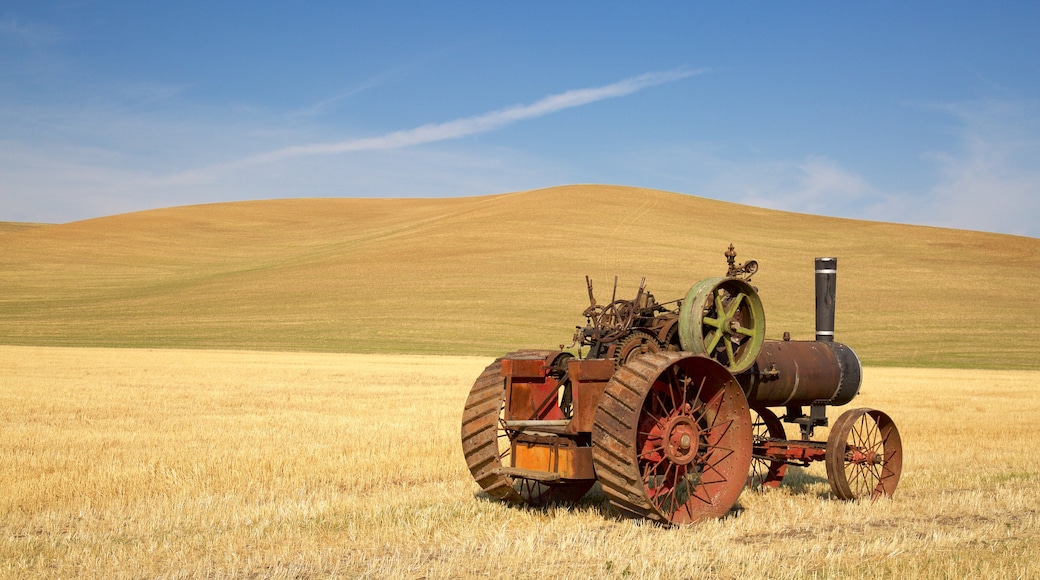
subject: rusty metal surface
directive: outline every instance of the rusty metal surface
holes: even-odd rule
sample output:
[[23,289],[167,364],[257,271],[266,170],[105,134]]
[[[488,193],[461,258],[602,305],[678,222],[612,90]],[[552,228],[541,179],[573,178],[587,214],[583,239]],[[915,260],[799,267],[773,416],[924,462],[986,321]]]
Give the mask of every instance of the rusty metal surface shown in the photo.
[[753,445],[752,461],[748,477],[747,486],[751,490],[774,489],[779,487],[786,473],[788,464],[783,458],[772,457],[768,454],[766,446],[772,442],[786,439],[785,430],[779,418],[770,409],[763,407],[752,407],[751,414],[752,419]]
[[593,454],[597,476],[609,500],[625,516],[646,518],[669,524],[684,524],[720,516],[728,511],[743,490],[751,461],[752,443],[749,409],[740,386],[725,368],[710,359],[688,353],[657,353],[640,356],[620,369],[609,382],[597,414],[593,436]]
[[804,466],[813,461],[825,460],[826,449],[825,442],[781,439],[760,442],[754,449],[755,454],[769,459],[795,465]]
[[707,278],[694,285],[683,299],[679,314],[679,337],[683,349],[699,354],[703,354],[721,363],[734,373],[740,373],[753,365],[764,340],[766,324],[763,305],[754,287],[746,280],[730,278]]
[[[755,363],[749,371],[738,376],[751,404],[761,406],[807,405],[820,401],[830,402],[841,395],[858,392],[861,372],[858,360],[850,350],[836,350],[844,345],[811,341],[783,341],[767,340],[763,344]],[[843,358],[839,362],[839,352]]]
[[579,446],[577,442],[565,437],[538,435],[523,433],[515,438],[513,450],[514,467],[526,470],[552,473],[563,479],[575,480],[579,479],[594,480],[595,474],[590,446]]
[[859,408],[847,411],[841,415],[835,423],[828,438],[825,464],[832,489],[838,498],[848,500],[868,498],[890,497],[894,492],[901,474],[902,466],[902,449],[900,435],[894,423],[888,415],[880,411],[867,408]]
[[[750,280],[760,267],[754,260],[738,264],[732,244],[726,252],[726,277],[701,279],[683,298],[659,303],[642,279],[633,299],[617,297],[617,277],[608,303],[600,304],[587,277],[589,305],[583,313],[587,325],[577,328],[572,346],[558,350],[517,351],[492,363],[477,379],[465,404],[461,433],[464,455],[474,479],[491,498],[539,506],[578,500],[598,480],[612,505],[623,514],[669,524],[689,523],[726,513],[745,486],[769,490],[781,485],[788,466],[824,461],[834,494],[843,500],[892,496],[902,471],[902,449],[898,431],[888,415],[872,409],[855,409],[838,417],[826,442],[812,440],[814,428],[828,425],[827,408],[848,403],[858,395],[862,376],[859,359],[849,346],[833,341],[835,258],[817,259],[817,285],[823,288],[816,341],[764,340],[765,316]],[[802,439],[788,439],[783,423],[797,424]],[[785,409],[781,417],[769,407]]]
[[[585,494],[594,483],[594,479],[556,484],[550,484],[537,480],[511,476],[502,469],[513,467],[512,446],[508,431],[503,427],[503,418],[506,396],[506,380],[502,373],[503,359],[498,359],[486,368],[476,380],[466,401],[462,417],[461,436],[464,457],[471,474],[484,493],[496,500],[540,506],[552,503],[575,501]],[[547,361],[552,362],[559,355],[559,351],[518,351],[503,358]]]
[[605,386],[615,372],[615,364],[613,360],[605,359],[569,360],[568,371],[571,382],[572,408],[572,418],[567,431],[574,434],[583,433],[591,433],[593,426],[594,414],[600,402]]

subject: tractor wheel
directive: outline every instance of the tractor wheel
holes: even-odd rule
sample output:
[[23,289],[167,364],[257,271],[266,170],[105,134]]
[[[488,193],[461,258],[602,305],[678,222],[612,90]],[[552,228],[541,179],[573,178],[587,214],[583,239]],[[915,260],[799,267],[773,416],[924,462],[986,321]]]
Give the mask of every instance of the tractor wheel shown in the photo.
[[679,315],[679,337],[684,350],[705,355],[721,363],[731,372],[735,374],[750,368],[762,347],[765,334],[765,323],[764,308],[756,290],[746,281],[733,278],[709,278],[700,281],[691,288],[682,302]]
[[827,442],[825,462],[829,482],[836,497],[845,500],[868,498],[874,499],[884,496],[890,497],[894,492],[901,474],[902,458],[901,439],[895,424],[887,414],[877,410],[866,408],[848,410],[840,416],[832,427]]
[[[756,491],[779,488],[788,466],[785,462],[767,457],[753,454],[750,470],[746,487]],[[765,407],[753,407],[751,411],[754,444],[756,445],[768,439],[786,439],[786,435],[783,425],[776,415],[769,409]]]
[[[549,484],[533,480],[510,477],[497,472],[498,468],[510,465],[511,446],[510,433],[503,428],[501,417],[505,401],[505,380],[501,373],[501,358],[496,360],[481,373],[472,387],[464,408],[461,429],[462,446],[467,465],[473,477],[486,494],[497,500],[531,505],[538,507],[556,503],[575,503],[593,486],[594,481],[580,481],[553,483]],[[524,358],[543,359],[557,351],[520,351],[503,357],[515,359]]]
[[662,352],[639,356],[620,369],[608,383],[596,413],[593,434],[593,458],[598,479],[611,503],[625,516],[649,519],[666,524],[683,524],[720,516],[728,512],[745,486],[752,455],[752,433],[748,403],[737,381],[722,365],[708,358],[687,353]]

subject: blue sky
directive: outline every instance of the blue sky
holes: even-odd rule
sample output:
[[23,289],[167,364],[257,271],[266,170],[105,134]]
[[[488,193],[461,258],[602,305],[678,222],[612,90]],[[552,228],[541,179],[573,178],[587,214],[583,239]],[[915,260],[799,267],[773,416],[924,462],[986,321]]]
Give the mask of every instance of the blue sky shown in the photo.
[[645,3],[617,2],[346,3],[40,1],[5,0],[0,6],[0,221],[65,222],[143,209],[220,201],[291,197],[416,197],[482,195],[574,183],[635,185],[798,212],[1040,236],[1040,3],[894,2]]

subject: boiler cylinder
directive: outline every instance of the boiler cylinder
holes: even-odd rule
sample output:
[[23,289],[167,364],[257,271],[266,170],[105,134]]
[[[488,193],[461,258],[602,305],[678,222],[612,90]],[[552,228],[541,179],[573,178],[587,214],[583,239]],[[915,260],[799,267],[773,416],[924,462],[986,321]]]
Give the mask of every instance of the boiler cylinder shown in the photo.
[[753,366],[745,372],[737,376],[752,406],[777,406],[821,404],[838,406],[849,403],[859,392],[862,374],[860,362],[857,356],[848,346],[835,342],[809,341],[784,341],[766,340]]

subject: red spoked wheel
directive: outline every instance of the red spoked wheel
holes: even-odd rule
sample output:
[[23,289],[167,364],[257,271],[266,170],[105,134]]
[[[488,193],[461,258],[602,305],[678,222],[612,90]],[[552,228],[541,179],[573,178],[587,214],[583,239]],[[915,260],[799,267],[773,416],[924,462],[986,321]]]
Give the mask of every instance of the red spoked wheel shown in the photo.
[[[775,489],[779,487],[787,470],[787,464],[783,461],[771,458],[757,452],[753,454],[747,482],[747,487],[753,490]],[[786,439],[786,435],[783,425],[776,415],[769,409],[765,407],[752,407],[751,414],[754,450],[758,450],[761,444],[770,439]]]
[[868,498],[891,497],[894,492],[901,474],[902,452],[900,435],[892,419],[882,411],[866,408],[847,410],[835,422],[828,437],[825,462],[829,482],[836,497],[845,500]]
[[683,524],[723,515],[730,509],[743,490],[751,460],[751,425],[747,401],[737,381],[722,365],[706,357],[682,353],[661,352],[639,356],[618,371],[607,385],[596,414],[593,435],[593,457],[598,479],[612,504],[626,516],[648,518],[662,523]]

